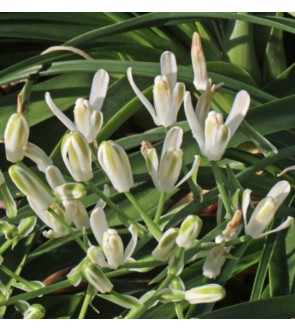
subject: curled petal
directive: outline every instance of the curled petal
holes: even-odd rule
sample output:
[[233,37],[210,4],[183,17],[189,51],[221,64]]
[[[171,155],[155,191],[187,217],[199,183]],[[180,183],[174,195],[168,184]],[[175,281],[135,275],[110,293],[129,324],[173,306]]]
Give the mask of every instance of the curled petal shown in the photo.
[[150,102],[138,88],[135,83],[133,79],[132,72],[132,68],[128,68],[127,71],[127,77],[130,84],[133,90],[137,96],[146,108],[152,117],[156,125],[159,125],[157,117],[156,112],[153,106]]
[[52,165],[52,161],[50,157],[40,148],[36,145],[32,143],[28,142],[24,147],[24,155],[30,159],[34,162],[35,162],[38,168],[41,172],[45,172],[47,167]]
[[50,93],[46,92],[45,96],[45,100],[47,104],[50,109],[54,114],[69,130],[74,131],[76,130],[76,128],[73,122],[61,111],[59,109],[54,103],[51,97]]
[[131,239],[126,248],[124,254],[124,259],[125,261],[129,259],[133,253],[135,249],[137,242],[138,235],[136,230],[134,226],[131,225],[129,228],[129,230],[131,234]]

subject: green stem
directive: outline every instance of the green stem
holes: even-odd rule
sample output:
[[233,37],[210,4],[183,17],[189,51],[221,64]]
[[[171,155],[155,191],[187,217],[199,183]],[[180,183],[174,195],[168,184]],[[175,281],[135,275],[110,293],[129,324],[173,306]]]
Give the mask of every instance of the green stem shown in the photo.
[[137,210],[140,214],[143,220],[151,233],[157,240],[159,242],[162,236],[162,233],[159,227],[153,221],[143,209],[136,199],[130,192],[126,192],[125,194],[126,196],[132,204]]
[[95,288],[90,284],[88,284],[88,287],[84,299],[81,310],[79,314],[78,320],[79,319],[84,319],[93,296],[96,292]]
[[231,205],[226,192],[222,178],[222,175],[219,167],[216,161],[211,161],[212,168],[216,182],[217,187],[221,198],[227,213],[227,219],[231,219],[232,215]]
[[162,214],[164,207],[165,202],[166,194],[165,192],[161,192],[160,195],[159,201],[156,212],[154,220],[154,222],[157,226],[159,224],[160,218]]
[[69,232],[77,243],[82,249],[84,251],[87,253],[88,248],[87,247],[84,243],[79,237],[73,229],[56,213],[53,209],[49,208],[48,211],[64,228],[66,230]]
[[112,209],[119,215],[121,221],[124,226],[129,227],[129,224],[124,221],[129,220],[129,223],[133,225],[140,234],[143,234],[144,232],[143,228],[140,227],[135,220],[134,220],[129,216],[121,209],[108,197],[92,183],[88,181],[87,185],[89,186],[93,193],[94,193],[100,198]]
[[4,273],[11,278],[14,279],[19,282],[28,287],[28,288],[32,290],[36,289],[36,285],[33,284],[29,281],[23,278],[12,271],[3,265],[0,266],[0,271]]
[[2,245],[0,248],[0,255],[4,253],[12,244],[14,240],[15,239],[10,239],[12,240],[6,240]]
[[45,287],[39,289],[34,291],[21,294],[12,297],[7,300],[3,301],[0,302],[0,307],[3,306],[11,305],[15,303],[20,300],[22,300],[27,301],[40,296],[69,287],[71,286],[71,284],[68,280],[64,280],[64,281]]

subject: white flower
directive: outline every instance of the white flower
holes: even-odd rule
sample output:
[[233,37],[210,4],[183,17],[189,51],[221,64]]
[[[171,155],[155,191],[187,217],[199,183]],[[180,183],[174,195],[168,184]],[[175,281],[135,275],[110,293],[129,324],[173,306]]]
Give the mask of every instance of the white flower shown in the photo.
[[99,267],[94,264],[90,263],[83,265],[83,275],[88,282],[96,288],[96,290],[103,294],[111,291],[113,287],[112,283],[110,281],[104,274],[100,269]]
[[23,194],[27,196],[27,198],[34,202],[35,205],[38,206],[39,210],[47,210],[51,203],[52,203],[52,199],[49,193],[46,189],[37,178],[23,168],[17,165],[14,165],[9,168],[9,174],[12,180],[17,187]]
[[13,163],[20,161],[24,158],[24,152],[23,148],[28,141],[29,135],[29,126],[25,116],[20,113],[16,113],[11,115],[8,121],[5,129],[4,136],[6,155],[7,160]]
[[202,286],[190,289],[190,290],[185,291],[185,299],[191,304],[208,303],[215,302],[221,300],[225,297],[225,291],[223,287],[217,284],[209,284]]
[[97,71],[93,78],[89,100],[85,100],[81,98],[77,99],[74,110],[74,123],[62,112],[58,108],[54,103],[48,91],[45,95],[45,99],[47,104],[51,110],[66,127],[71,131],[78,131],[84,135],[89,143],[94,141],[101,128],[103,124],[103,115],[101,110],[107,91],[109,80],[109,75],[105,70],[101,69],[102,70]]
[[195,160],[191,170],[187,173],[185,177],[176,184],[180,174],[182,165],[182,159],[183,153],[180,147],[182,143],[183,131],[180,127],[173,127],[168,131],[163,144],[162,152],[160,162],[159,161],[156,149],[151,146],[148,142],[143,142],[142,145],[141,151],[146,161],[147,168],[155,186],[159,191],[168,193],[171,192],[191,177],[195,177],[196,175],[201,161],[199,156],[195,156]]
[[86,182],[90,180],[93,176],[92,167],[92,158],[90,149],[88,143],[85,138],[79,131],[73,131],[68,134],[64,136],[61,146],[61,152],[63,160],[68,170],[74,179],[78,182]]
[[166,51],[161,56],[160,62],[161,66],[161,74],[155,78],[153,90],[154,107],[150,102],[138,88],[135,83],[132,76],[132,69],[128,67],[127,76],[130,84],[135,93],[147,109],[153,119],[154,123],[158,126],[162,125],[166,127],[174,124],[177,120],[177,115],[183,100],[185,89],[185,84],[177,82],[177,67],[175,55],[172,52]]
[[224,124],[222,114],[212,111],[207,114],[208,108],[201,110],[197,106],[196,113],[194,110],[192,104],[191,97],[189,92],[185,93],[184,103],[185,111],[188,123],[191,129],[192,133],[198,144],[202,154],[212,161],[217,161],[221,159],[225,151],[230,140],[233,136],[247,113],[250,103],[250,99],[249,94],[245,91],[240,91],[236,96],[234,103],[228,116]]
[[95,246],[91,246],[88,250],[88,256],[92,262],[102,267],[107,267],[115,270],[119,266],[124,265],[127,261],[131,260],[131,256],[136,246],[137,242],[137,233],[134,226],[130,226],[129,230],[131,234],[131,240],[124,251],[124,246],[121,238],[115,229],[109,228],[107,222],[105,214],[102,208],[97,207],[92,211],[90,219],[90,223],[92,231],[97,241],[100,246],[101,250]]
[[264,232],[270,224],[274,217],[276,212],[288,195],[291,189],[290,184],[286,181],[281,181],[274,185],[265,198],[260,201],[254,210],[248,223],[247,218],[247,213],[248,207],[250,203],[250,196],[251,192],[249,189],[245,190],[243,197],[242,207],[245,225],[245,233],[255,239],[265,236],[272,233],[277,232],[286,228],[292,225],[295,218],[289,217],[279,226],[275,229],[267,232]]
[[202,227],[202,221],[198,216],[194,215],[190,215],[183,221],[180,227],[179,233],[176,239],[176,242],[179,247],[182,247],[187,249],[191,247],[194,243],[200,232]]
[[177,248],[176,240],[179,230],[176,228],[170,228],[164,233],[157,246],[153,251],[152,254],[155,259],[161,261],[167,261],[172,257],[175,252]]
[[193,35],[192,39],[191,54],[192,62],[194,74],[194,80],[193,82],[197,90],[205,90],[207,85],[208,79],[207,69],[205,56],[204,53],[200,36],[196,31]]
[[108,176],[114,188],[119,192],[128,192],[134,184],[130,163],[127,154],[121,146],[116,143],[112,141],[105,141],[100,144],[98,151],[98,160],[101,166],[105,172]]

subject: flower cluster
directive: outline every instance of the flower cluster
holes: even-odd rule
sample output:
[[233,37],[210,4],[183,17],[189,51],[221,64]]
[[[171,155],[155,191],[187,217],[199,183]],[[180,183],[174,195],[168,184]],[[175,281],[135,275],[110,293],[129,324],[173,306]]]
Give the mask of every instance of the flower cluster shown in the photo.
[[[153,88],[153,105],[135,84],[130,67],[127,71],[127,77],[134,92],[150,114],[156,126],[163,126],[163,140],[154,146],[148,141],[142,141],[140,152],[154,187],[153,192],[160,197],[153,218],[139,198],[132,194],[133,188],[142,184],[142,179],[134,176],[130,159],[122,144],[109,140],[98,143],[96,139],[104,123],[103,104],[107,94],[109,75],[104,69],[97,70],[93,78],[89,99],[77,98],[73,112],[73,121],[61,111],[47,92],[44,98],[50,110],[70,130],[63,136],[60,146],[63,165],[54,166],[54,159],[39,147],[29,141],[30,128],[25,114],[18,112],[9,118],[4,135],[6,158],[13,164],[9,169],[8,174],[21,195],[25,196],[32,211],[32,215],[21,219],[17,226],[10,222],[18,213],[16,203],[9,189],[4,176],[0,170],[0,192],[4,202],[7,218],[0,221],[0,231],[7,241],[14,240],[14,246],[21,239],[32,233],[38,224],[42,229],[44,237],[51,239],[71,235],[86,255],[68,274],[68,282],[76,287],[83,281],[88,282],[92,297],[98,292],[107,299],[130,310],[130,317],[134,317],[143,310],[160,303],[185,301],[190,304],[215,302],[224,298],[225,291],[222,285],[196,282],[187,290],[183,271],[187,264],[202,259],[203,275],[213,280],[222,273],[222,268],[227,258],[231,258],[230,252],[241,234],[249,241],[263,237],[291,226],[294,218],[290,217],[274,230],[268,230],[276,213],[292,189],[287,181],[278,181],[254,209],[248,188],[244,190],[235,207],[228,199],[217,162],[222,159],[230,142],[247,114],[250,104],[250,97],[247,91],[239,91],[235,97],[230,111],[224,122],[224,114],[211,109],[215,91],[222,85],[214,85],[208,75],[204,53],[199,33],[194,33],[192,40],[191,55],[194,75],[193,84],[200,95],[196,107],[193,107],[191,92],[187,91],[184,83],[177,82],[177,66],[175,54],[166,50],[160,59],[160,74],[155,78]],[[223,218],[224,228],[220,234],[202,238],[203,222],[196,211],[176,220],[175,215],[176,208],[164,214],[166,197],[173,197],[183,184],[194,193],[198,190],[197,176],[201,163],[201,158],[215,169],[216,181],[222,201],[227,213]],[[167,267],[162,284],[139,298],[114,292],[112,278],[115,273],[145,272],[159,266]],[[40,318],[44,316],[44,308],[37,304],[31,305],[23,301],[17,307],[25,318]],[[185,161],[182,146],[185,135],[192,135],[201,155],[187,156]],[[136,212],[131,215],[129,211],[116,204],[117,194],[125,195]],[[183,105],[188,126],[184,127],[176,120]],[[142,260],[138,254],[147,242],[152,249]],[[88,204],[86,198],[88,190],[100,198],[93,204]],[[23,158],[30,158],[38,170],[34,171],[23,163]],[[116,223],[107,219],[110,210],[118,215]],[[103,190],[98,189],[103,181],[105,185]],[[191,169],[187,171],[185,165],[190,163]],[[0,255],[0,265],[5,263]],[[95,175],[100,177],[98,185]],[[37,222],[37,217],[44,225]]]

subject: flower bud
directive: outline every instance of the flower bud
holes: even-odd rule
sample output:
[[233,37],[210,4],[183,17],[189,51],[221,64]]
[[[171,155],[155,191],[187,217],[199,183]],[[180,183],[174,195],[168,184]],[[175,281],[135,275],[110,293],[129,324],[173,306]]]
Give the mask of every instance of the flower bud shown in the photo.
[[87,182],[93,177],[91,152],[88,143],[85,138],[82,134],[76,131],[72,131],[64,137],[62,142],[61,149],[62,157],[65,164],[72,177],[78,182]]
[[31,216],[20,220],[20,222],[18,226],[18,231],[19,235],[23,236],[24,237],[30,234],[33,230],[36,224],[37,220],[36,216]]
[[9,222],[2,220],[0,222],[0,234],[3,234],[6,240],[8,240],[12,239],[16,236],[18,235],[17,227],[14,225],[9,223]]
[[23,315],[24,315],[24,319],[39,319],[43,318],[45,314],[45,310],[43,306],[39,304],[33,304],[25,311]]
[[176,240],[178,233],[178,229],[176,228],[170,228],[164,233],[157,246],[152,253],[153,256],[156,260],[161,261],[165,261],[169,260],[172,256],[177,248],[176,241]]
[[208,79],[206,61],[202,45],[201,38],[199,34],[195,32],[193,35],[192,39],[191,54],[192,62],[194,74],[194,82],[193,82],[197,90],[206,90]]
[[29,127],[28,123],[26,119],[21,113],[16,113],[10,116],[5,129],[4,136],[6,155],[7,160],[14,163],[20,161],[24,158],[24,152],[23,148],[28,141],[29,135]]
[[87,263],[83,268],[83,274],[87,281],[97,289],[102,294],[110,292],[112,290],[113,286],[109,279],[106,277],[99,267],[91,263]]
[[29,172],[23,168],[17,165],[14,165],[9,168],[9,173],[12,180],[19,190],[25,195],[33,201],[36,206],[41,210],[47,210],[52,202],[52,199],[49,193],[37,178]]
[[62,201],[67,200],[76,200],[81,199],[86,196],[86,189],[84,185],[80,183],[72,183],[68,182],[59,186],[57,186],[54,190],[55,195]]
[[103,141],[99,147],[98,152],[98,160],[101,166],[105,172],[108,176],[111,182],[115,189],[119,192],[128,192],[134,184],[130,163],[127,154],[121,146],[116,143],[112,141]]
[[194,288],[193,288],[185,292],[185,299],[191,304],[207,303],[216,302],[223,299],[225,296],[225,291],[223,287],[217,284],[210,284],[202,286]]
[[194,215],[190,215],[185,219],[181,225],[178,236],[177,235],[176,241],[177,245],[184,248],[188,249],[191,247],[198,236],[201,230],[202,226],[202,221],[199,217]]

